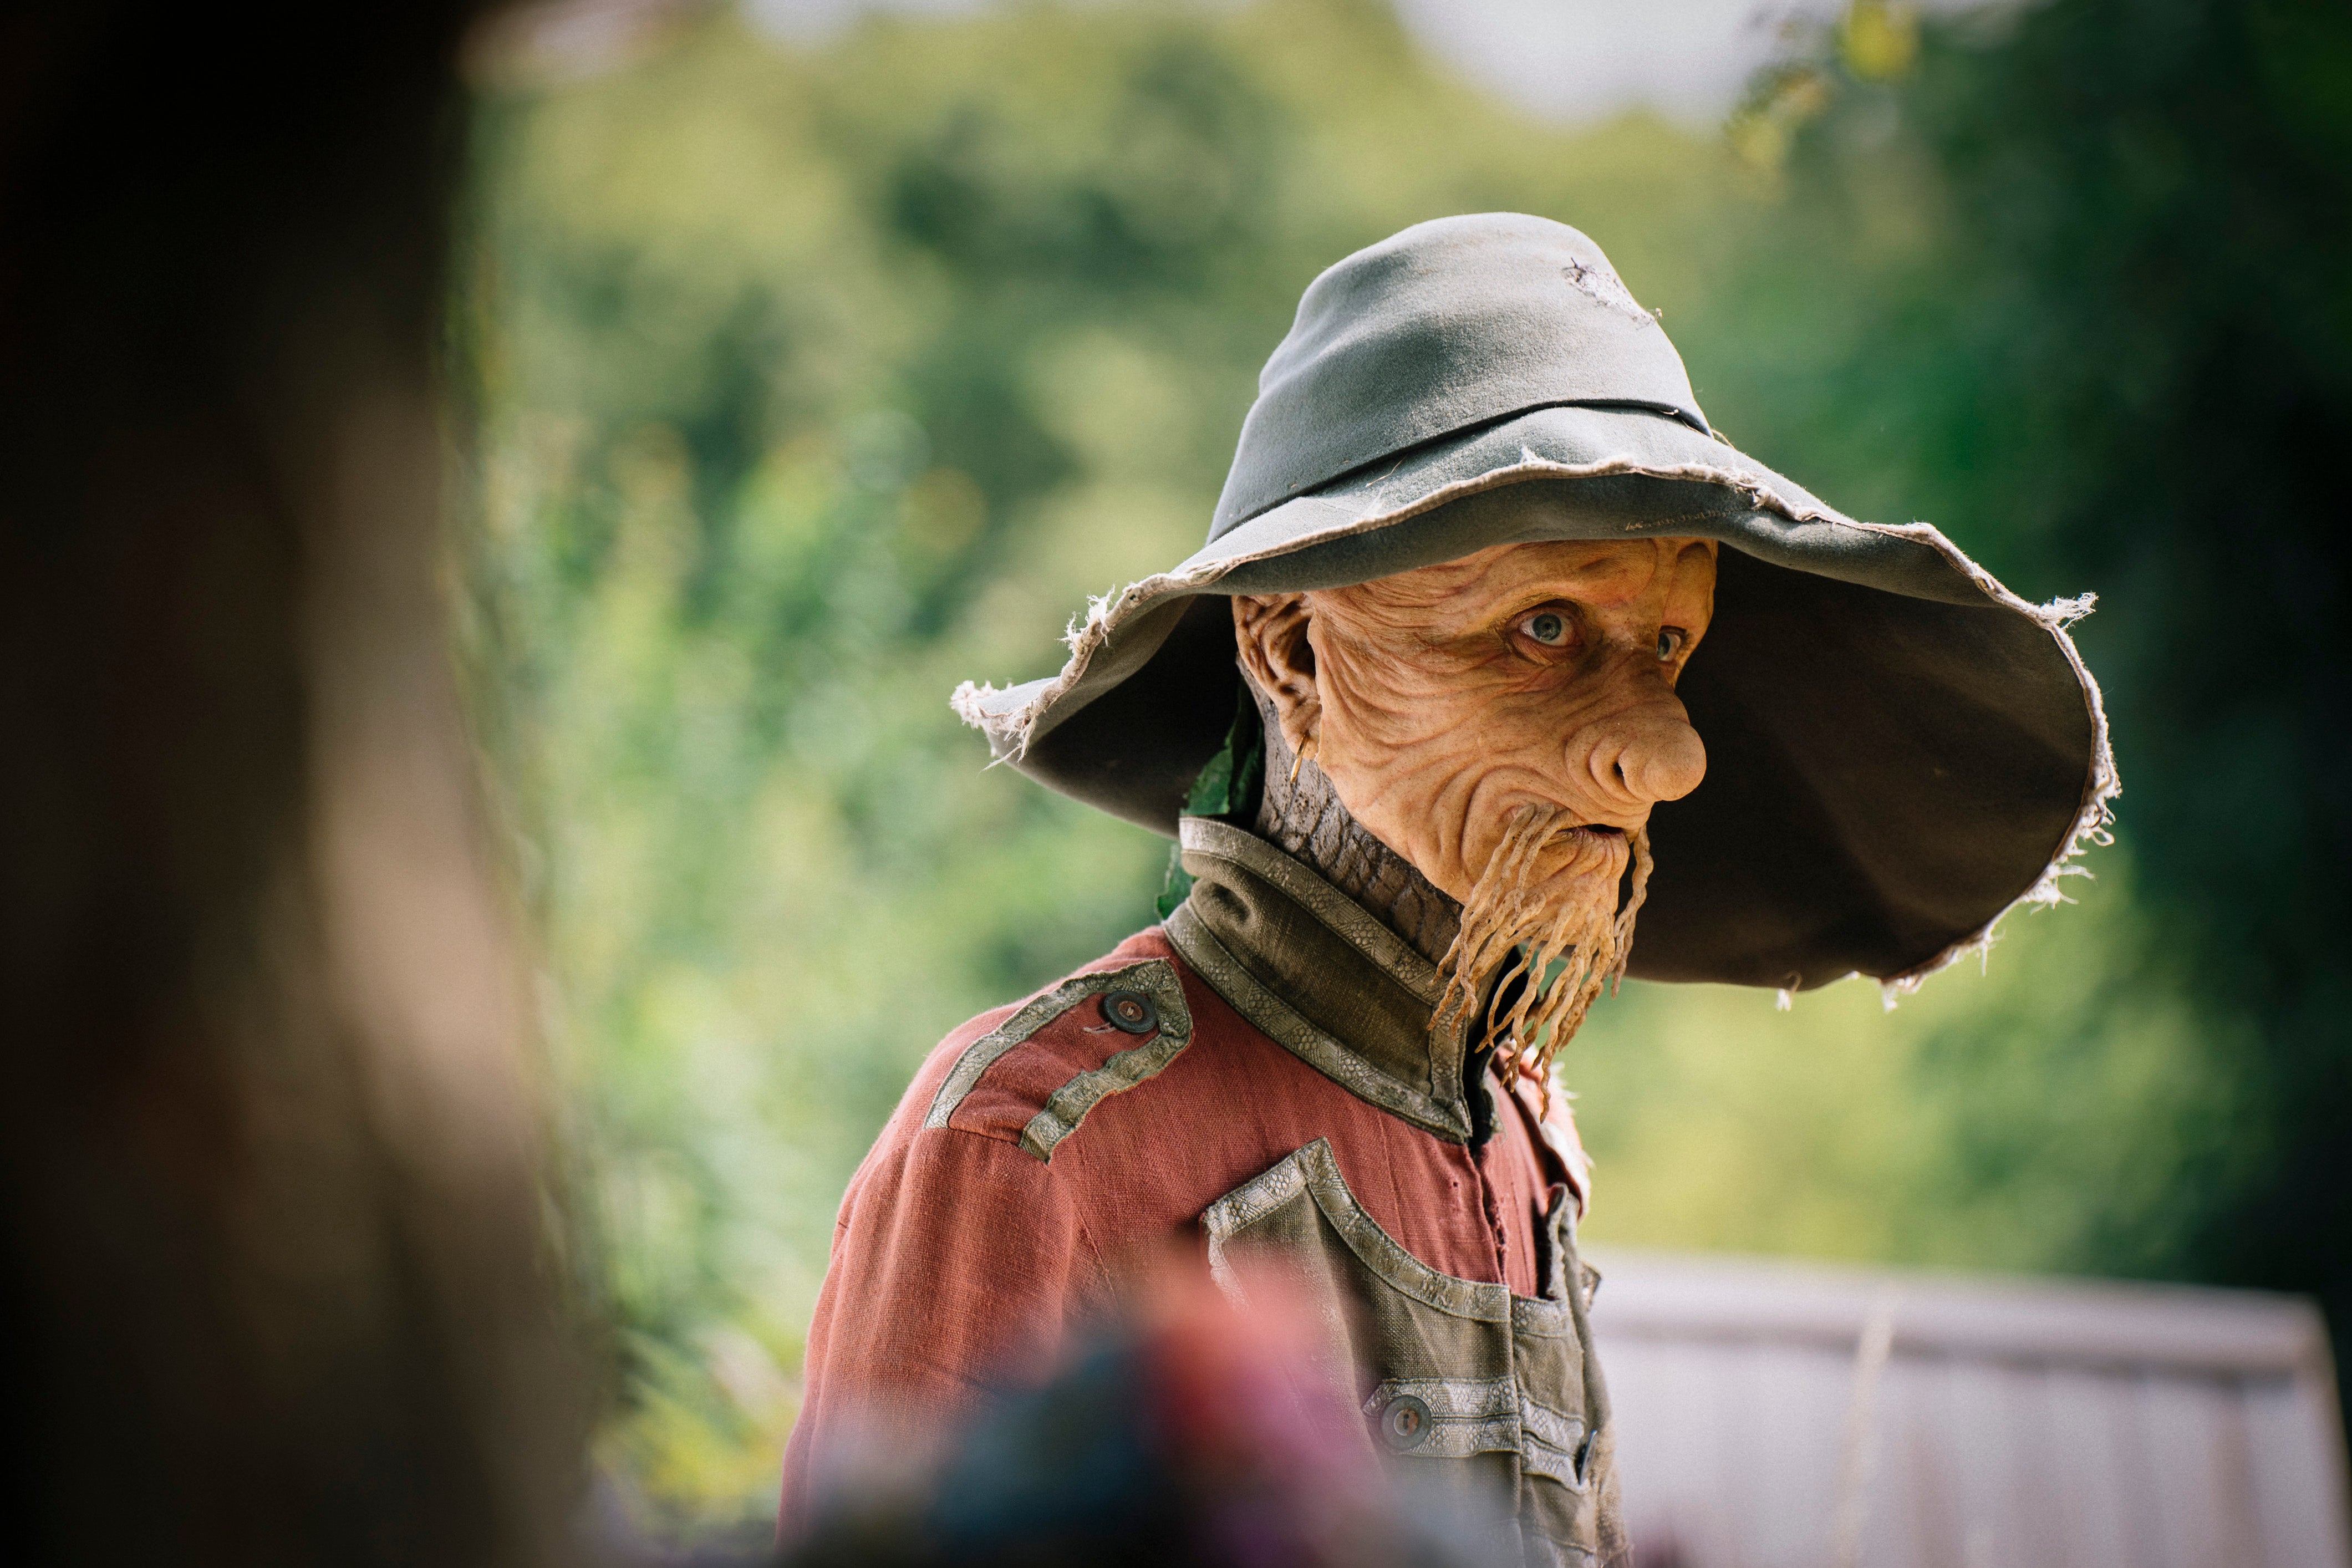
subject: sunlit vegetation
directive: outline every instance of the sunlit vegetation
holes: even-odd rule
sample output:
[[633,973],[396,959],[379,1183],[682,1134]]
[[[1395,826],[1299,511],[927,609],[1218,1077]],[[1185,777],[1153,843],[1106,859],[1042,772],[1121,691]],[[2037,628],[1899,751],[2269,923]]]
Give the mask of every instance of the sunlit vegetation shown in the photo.
[[[623,1377],[604,1443],[609,1471],[659,1521],[753,1519],[769,1506],[806,1323],[843,1184],[922,1055],[956,1022],[1047,981],[1151,920],[1165,845],[995,770],[945,702],[957,680],[1047,674],[1085,598],[1180,559],[1199,542],[1260,363],[1319,267],[1412,221],[1454,212],[1518,208],[1587,228],[1675,337],[1710,415],[1745,447],[1858,517],[1937,521],[2024,595],[2139,590],[2150,574],[2065,532],[2092,483],[2045,375],[2034,398],[2003,395],[2063,322],[2011,272],[1970,258],[2000,129],[1970,118],[2007,41],[1921,37],[1896,8],[1862,7],[1713,135],[1636,117],[1577,132],[1531,122],[1435,72],[1370,0],[1269,0],[1236,8],[1015,7],[955,21],[869,22],[819,53],[796,50],[721,17],[594,79],[489,91],[480,139],[469,335],[485,424],[469,648],[489,698],[543,943],[547,1007],[574,1100],[590,1274],[618,1322]],[[1981,975],[1972,959],[1889,1014],[1864,984],[1803,997],[1629,985],[1564,1058],[1599,1173],[1596,1244],[1789,1251],[1959,1266],[2158,1270],[2180,1266],[2179,1172],[2223,1177],[2249,1158],[2228,1060],[2256,1025],[2200,1011],[2152,933],[2183,879],[2133,838],[2096,857],[2079,906],[2017,916]],[[2151,633],[2126,645],[2091,622],[2088,647],[2125,649],[2119,710],[2147,715]],[[2127,786],[2151,721],[2119,738]]]

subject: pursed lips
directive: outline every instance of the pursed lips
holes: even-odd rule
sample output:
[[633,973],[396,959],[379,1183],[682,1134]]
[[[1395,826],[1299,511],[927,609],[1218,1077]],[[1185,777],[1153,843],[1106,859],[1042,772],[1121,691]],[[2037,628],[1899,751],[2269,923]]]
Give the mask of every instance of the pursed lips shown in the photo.
[[1630,838],[1627,829],[1605,823],[1590,823],[1565,829],[1553,840],[1556,845],[1561,839],[1573,839],[1588,847],[1589,853],[1606,853],[1612,850],[1621,855],[1629,852]]

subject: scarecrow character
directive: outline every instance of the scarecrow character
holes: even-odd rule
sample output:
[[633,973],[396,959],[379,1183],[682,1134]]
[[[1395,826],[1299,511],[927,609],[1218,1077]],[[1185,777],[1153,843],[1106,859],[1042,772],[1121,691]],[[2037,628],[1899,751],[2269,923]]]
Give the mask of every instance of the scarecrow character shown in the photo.
[[1596,997],[1621,975],[1800,991],[1858,973],[1897,991],[1978,947],[2013,905],[2053,901],[2068,858],[2101,831],[2116,784],[2097,692],[2063,627],[2088,603],[2026,604],[1929,526],[1859,523],[1739,452],[1706,424],[1675,348],[1585,235],[1538,217],[1496,214],[1424,223],[1344,259],[1314,281],[1264,374],[1203,549],[1092,608],[1058,677],[955,696],[999,758],[1049,787],[1178,839],[1181,863],[1162,922],[1031,998],[956,1029],[929,1058],[848,1188],[807,1350],[808,1397],[786,1458],[785,1515],[806,1507],[830,1442],[885,1412],[899,1431],[950,1427],[1116,1300],[1132,1260],[1172,1243],[1193,1247],[1227,1294],[1306,1289],[1328,1339],[1301,1372],[1344,1381],[1367,1445],[1469,1499],[1500,1500],[1498,1562],[1625,1561],[1608,1406],[1586,1320],[1597,1278],[1576,1250],[1591,1179],[1549,1065]]

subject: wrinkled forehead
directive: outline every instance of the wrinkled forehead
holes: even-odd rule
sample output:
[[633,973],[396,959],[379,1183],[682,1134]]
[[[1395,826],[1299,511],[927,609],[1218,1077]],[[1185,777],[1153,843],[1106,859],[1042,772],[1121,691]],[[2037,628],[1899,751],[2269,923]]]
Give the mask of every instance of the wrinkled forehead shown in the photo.
[[1669,588],[1685,550],[1698,546],[1712,569],[1713,542],[1677,537],[1617,541],[1564,541],[1507,544],[1345,588],[1310,593],[1310,602],[1346,616],[1351,612],[1386,616],[1453,616],[1549,599],[1561,599],[1599,608],[1644,599]]

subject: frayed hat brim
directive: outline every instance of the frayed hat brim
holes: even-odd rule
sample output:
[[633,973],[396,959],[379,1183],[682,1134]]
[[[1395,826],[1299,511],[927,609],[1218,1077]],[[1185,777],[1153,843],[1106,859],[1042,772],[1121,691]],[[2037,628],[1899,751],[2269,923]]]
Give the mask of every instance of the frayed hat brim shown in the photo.
[[1981,943],[2014,904],[2051,900],[2068,860],[2102,832],[2118,788],[2098,691],[2064,627],[2088,599],[2033,605],[2012,594],[1931,526],[1853,521],[1716,437],[1649,410],[1591,404],[1533,408],[1372,464],[1226,527],[1193,557],[1089,606],[1059,675],[1005,689],[967,685],[955,694],[956,710],[987,735],[996,757],[1052,788],[1172,837],[1187,788],[1230,721],[1236,678],[1227,595],[1339,587],[1515,542],[1696,536],[1722,542],[1715,622],[1678,688],[1710,752],[1709,775],[1695,794],[1655,809],[1651,830],[1658,864],[1630,970],[1634,976],[1803,989],[1858,972],[1900,988]]

